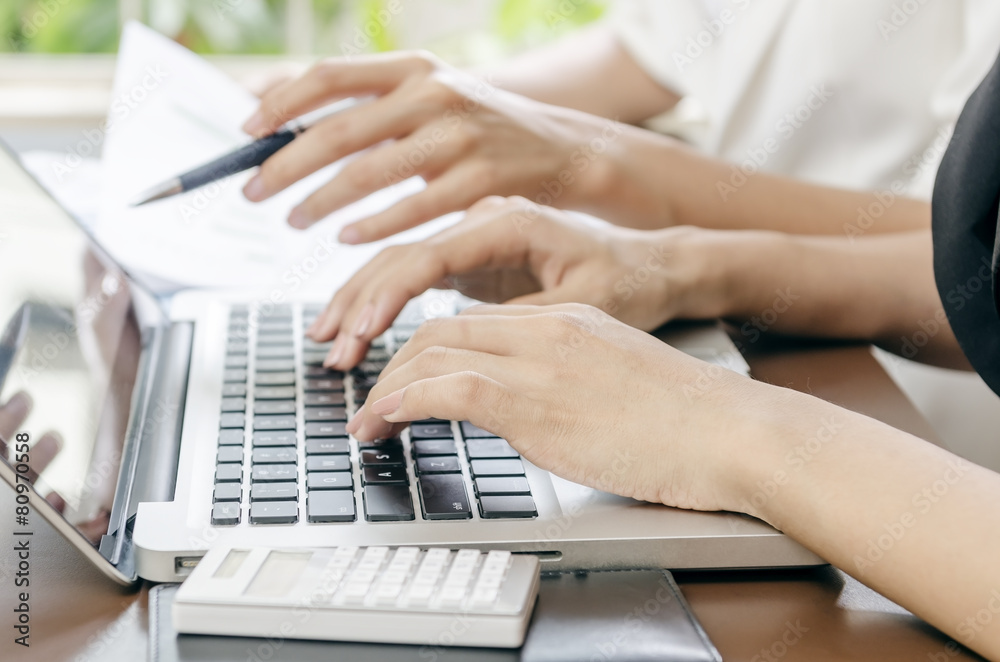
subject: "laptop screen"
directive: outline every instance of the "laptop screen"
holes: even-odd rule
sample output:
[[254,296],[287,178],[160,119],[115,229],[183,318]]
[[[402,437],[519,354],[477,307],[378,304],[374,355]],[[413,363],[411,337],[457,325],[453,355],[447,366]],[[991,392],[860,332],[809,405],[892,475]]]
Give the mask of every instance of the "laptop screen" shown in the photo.
[[[85,231],[23,170],[16,158],[0,146],[0,379],[0,435],[7,442],[3,453],[19,473],[31,476],[37,491],[95,546],[106,532],[120,466],[129,409],[140,353],[140,333],[132,287],[119,268],[101,255]],[[14,452],[14,442],[28,442],[28,453]]]

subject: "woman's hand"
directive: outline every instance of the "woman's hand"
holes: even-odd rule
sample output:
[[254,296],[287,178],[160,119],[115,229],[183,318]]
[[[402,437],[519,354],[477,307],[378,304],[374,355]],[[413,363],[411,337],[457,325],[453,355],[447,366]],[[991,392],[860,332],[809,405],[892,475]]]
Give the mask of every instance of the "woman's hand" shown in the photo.
[[424,53],[394,53],[346,59],[336,58],[321,61],[301,77],[265,93],[259,109],[243,127],[254,136],[266,135],[296,116],[345,97],[375,96],[375,100],[325,119],[266,161],[244,190],[247,199],[261,201],[330,163],[371,147],[292,211],[288,222],[299,229],[308,227],[335,210],[400,180],[419,174],[429,183],[426,189],[371,217],[344,228],[339,239],[347,244],[361,243],[383,238],[455,210],[464,209],[489,194],[523,195],[565,208],[590,209],[589,201],[601,199],[600,172],[622,132],[638,130],[581,112],[544,104],[498,89],[489,82],[460,71]]
[[308,332],[319,342],[337,336],[326,362],[328,366],[348,369],[361,360],[370,341],[390,326],[408,300],[433,287],[447,287],[484,301],[526,304],[585,303],[598,307],[631,326],[650,331],[678,316],[705,318],[720,314],[713,291],[701,282],[701,256],[689,240],[702,232],[692,228],[673,228],[656,231],[640,231],[611,226],[585,227],[563,212],[534,204],[524,199],[491,197],[480,201],[469,210],[462,222],[422,242],[386,248],[339,290]]
[[739,393],[759,385],[742,376],[698,361],[592,307],[576,304],[553,306],[477,306],[456,317],[427,321],[390,361],[360,412],[349,422],[348,431],[363,441],[395,435],[407,421],[431,418],[466,420],[503,438],[531,462],[569,480],[628,497],[696,510],[738,509],[740,502],[731,477],[739,475],[738,450],[744,437],[736,431],[749,420],[741,414]]

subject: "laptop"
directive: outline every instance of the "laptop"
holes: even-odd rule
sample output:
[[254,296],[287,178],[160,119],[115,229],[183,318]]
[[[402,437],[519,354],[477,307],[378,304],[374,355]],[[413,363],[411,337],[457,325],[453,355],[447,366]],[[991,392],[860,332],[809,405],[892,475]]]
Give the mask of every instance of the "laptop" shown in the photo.
[[[0,404],[23,390],[34,400],[30,415],[16,430],[6,430],[9,451],[0,463],[0,473],[30,507],[28,518],[44,517],[102,571],[120,583],[182,580],[212,545],[369,546],[471,547],[537,554],[547,570],[661,567],[679,570],[821,565],[821,559],[765,523],[742,515],[684,511],[616,496],[567,482],[531,464],[503,440],[466,422],[431,420],[414,423],[396,439],[365,445],[345,434],[345,421],[366,396],[383,365],[425,316],[421,300],[413,301],[392,329],[374,343],[366,361],[347,375],[321,367],[327,347],[304,338],[303,331],[325,302],[316,300],[274,300],[271,292],[181,291],[167,303],[153,297],[26,173],[12,153],[0,149],[0,374]],[[731,341],[716,324],[668,327],[661,339],[709,362],[705,370],[749,370]],[[641,458],[623,458],[608,471],[625,471]]]

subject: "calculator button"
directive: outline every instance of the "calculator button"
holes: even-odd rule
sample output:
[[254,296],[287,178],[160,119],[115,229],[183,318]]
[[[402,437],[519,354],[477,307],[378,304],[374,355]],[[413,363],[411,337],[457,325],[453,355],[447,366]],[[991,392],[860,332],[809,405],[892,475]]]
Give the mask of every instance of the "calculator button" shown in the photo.
[[214,491],[214,502],[240,501],[242,494],[241,484],[234,482],[228,483],[216,483]]
[[219,434],[219,445],[227,445],[242,446],[244,439],[244,433],[242,429],[222,429]]
[[292,501],[259,501],[251,504],[250,509],[250,522],[253,524],[283,524],[296,522],[298,518],[297,507],[297,503]]
[[252,443],[254,447],[269,446],[295,446],[297,442],[295,432],[290,429],[285,431],[264,431],[254,432],[252,436]]
[[471,508],[466,491],[464,477],[458,474],[421,475],[418,482],[420,496],[424,517],[430,520],[453,519],[467,519],[471,517]]
[[307,457],[307,472],[336,472],[349,471],[351,467],[350,458],[346,455],[313,455]]
[[530,493],[530,487],[527,479],[519,476],[513,476],[509,477],[489,477],[477,478],[474,482],[477,495],[507,495],[526,494]]
[[219,447],[217,455],[217,463],[241,463],[243,458],[243,450],[241,446],[228,445]]
[[235,502],[221,502],[213,505],[212,516],[212,525],[234,525],[239,523],[240,517],[240,504]]
[[220,423],[219,427],[223,429],[241,429],[245,427],[245,417],[243,413],[222,413],[220,416]]
[[311,491],[314,490],[334,490],[349,489],[353,487],[353,474],[349,471],[338,471],[336,472],[311,472],[307,474],[307,489]]
[[306,455],[327,454],[350,454],[350,447],[348,439],[344,438],[315,438],[306,440]]
[[296,413],[296,403],[294,399],[286,400],[259,400],[254,403],[254,413],[258,415],[272,415],[276,414],[293,415]]
[[221,411],[226,413],[231,412],[237,412],[241,413],[245,411],[246,405],[246,401],[245,397],[223,397],[221,404]]
[[292,482],[274,482],[272,483],[256,483],[251,486],[251,491],[250,496],[251,502],[260,501],[280,501],[293,500],[297,499],[298,491],[296,483]]
[[404,466],[368,466],[363,468],[363,476],[365,484],[405,483],[409,480]]
[[537,516],[536,507],[532,496],[482,496],[480,500],[480,508],[482,517],[487,519],[506,518],[529,518]]
[[264,465],[256,465],[252,467],[251,480],[255,482],[269,482],[292,481],[297,480],[297,467],[293,464],[268,464]]
[[408,486],[403,484],[393,485],[367,485],[364,490],[364,498],[366,519],[373,522],[386,521],[405,521],[414,520],[415,516]]
[[239,483],[242,479],[242,466],[239,464],[221,464],[216,466],[216,482],[234,482]]
[[519,457],[518,452],[503,439],[486,439],[474,438],[467,441],[466,446],[469,459],[515,458]]
[[520,459],[498,459],[494,460],[471,460],[470,465],[474,476],[499,476],[524,475],[524,470]]
[[321,422],[319,423],[305,423],[305,433],[307,438],[326,437],[347,437],[346,427],[346,423],[340,422]]
[[352,522],[356,519],[355,511],[354,492],[347,490],[319,490],[310,492],[307,499],[307,518],[309,522],[317,523],[328,522]]
[[290,446],[284,446],[282,447],[262,447],[254,448],[252,452],[252,460],[253,464],[295,463],[297,460],[297,453],[295,448]]
[[449,455],[455,455],[457,452],[454,440],[450,439],[427,439],[413,441],[411,445],[414,457]]
[[417,458],[416,463],[417,470],[419,474],[451,473],[461,473],[461,467],[457,457],[453,456],[439,456],[437,457],[423,457]]

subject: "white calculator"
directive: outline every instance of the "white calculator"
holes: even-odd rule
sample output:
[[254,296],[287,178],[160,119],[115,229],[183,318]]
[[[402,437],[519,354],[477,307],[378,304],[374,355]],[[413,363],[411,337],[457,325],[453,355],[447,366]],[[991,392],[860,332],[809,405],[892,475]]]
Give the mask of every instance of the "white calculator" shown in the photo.
[[539,586],[539,560],[531,555],[513,555],[507,551],[493,551],[373,547],[300,549],[215,547],[209,551],[178,590],[173,606],[174,627],[181,633],[410,644],[440,646],[519,647],[523,642]]

